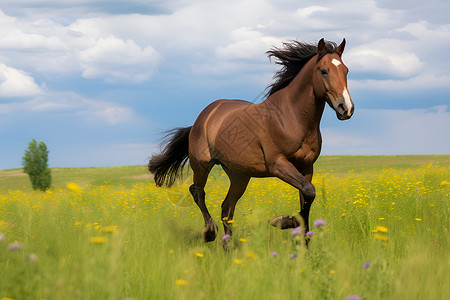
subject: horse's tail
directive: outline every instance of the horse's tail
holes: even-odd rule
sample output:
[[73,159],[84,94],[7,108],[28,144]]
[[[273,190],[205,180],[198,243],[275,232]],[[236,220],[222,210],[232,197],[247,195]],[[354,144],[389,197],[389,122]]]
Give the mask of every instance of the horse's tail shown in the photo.
[[166,139],[163,143],[164,146],[161,153],[157,155],[153,155],[149,160],[148,167],[148,171],[154,175],[154,180],[157,186],[161,186],[165,184],[168,187],[172,186],[176,180],[181,176],[182,167],[186,164],[188,158],[189,140],[189,134],[192,127],[191,127],[181,128],[176,128],[168,132]]

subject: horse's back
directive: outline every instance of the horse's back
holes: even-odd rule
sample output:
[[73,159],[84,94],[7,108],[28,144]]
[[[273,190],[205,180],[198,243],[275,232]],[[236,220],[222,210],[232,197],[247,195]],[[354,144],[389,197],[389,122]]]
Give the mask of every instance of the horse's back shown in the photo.
[[189,141],[189,151],[191,159],[194,157],[198,159],[208,161],[212,159],[209,152],[210,144],[216,137],[225,120],[231,115],[235,114],[240,110],[252,104],[251,102],[240,100],[219,99],[213,102],[206,107],[199,115],[194,123],[190,133]]

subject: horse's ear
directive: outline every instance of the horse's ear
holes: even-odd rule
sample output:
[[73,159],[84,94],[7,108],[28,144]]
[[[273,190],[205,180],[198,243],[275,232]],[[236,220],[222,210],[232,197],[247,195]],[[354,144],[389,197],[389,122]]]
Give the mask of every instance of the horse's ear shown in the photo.
[[325,50],[325,42],[323,37],[319,42],[318,45],[318,50],[319,58],[320,56]]
[[340,45],[336,48],[336,53],[340,56],[342,56],[346,43],[346,39],[344,38]]

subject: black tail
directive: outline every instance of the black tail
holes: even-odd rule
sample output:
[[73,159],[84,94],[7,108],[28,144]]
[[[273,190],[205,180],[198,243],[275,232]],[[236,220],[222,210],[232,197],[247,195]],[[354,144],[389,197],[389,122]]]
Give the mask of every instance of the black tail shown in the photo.
[[164,146],[161,154],[153,155],[150,159],[148,165],[148,169],[154,176],[154,180],[157,186],[161,186],[165,183],[168,188],[173,185],[177,178],[181,176],[181,170],[186,163],[188,158],[189,140],[189,134],[192,127],[180,128],[175,128],[168,133],[164,142],[163,141]]

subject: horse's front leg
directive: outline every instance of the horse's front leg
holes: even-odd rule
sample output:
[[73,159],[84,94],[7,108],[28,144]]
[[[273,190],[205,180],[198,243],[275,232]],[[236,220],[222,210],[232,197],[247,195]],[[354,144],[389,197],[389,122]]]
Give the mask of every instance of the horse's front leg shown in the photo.
[[[301,208],[300,214],[304,224],[301,224],[305,227],[305,232],[306,234],[309,230],[309,217],[310,209],[315,198],[315,196],[311,198],[305,198],[301,190],[299,193],[300,206]],[[312,164],[310,167],[306,168],[303,170],[305,179],[309,181],[310,182],[312,181],[313,169]]]
[[306,233],[309,229],[308,223],[310,207],[315,197],[315,188],[310,181],[312,173],[306,177],[301,174],[296,167],[283,156],[279,156],[275,161],[270,164],[270,172],[275,176],[295,187],[299,190],[300,201],[301,209],[300,216],[295,216],[291,217],[287,216],[280,216],[270,221],[270,225],[284,229],[293,228],[303,225]]

